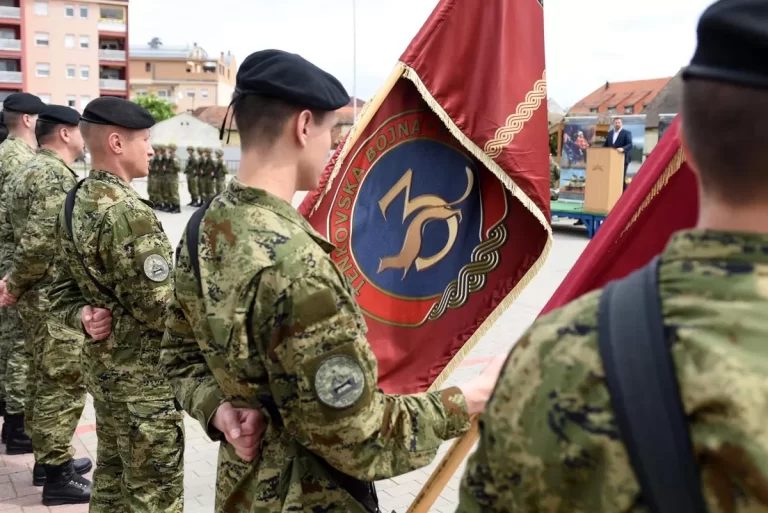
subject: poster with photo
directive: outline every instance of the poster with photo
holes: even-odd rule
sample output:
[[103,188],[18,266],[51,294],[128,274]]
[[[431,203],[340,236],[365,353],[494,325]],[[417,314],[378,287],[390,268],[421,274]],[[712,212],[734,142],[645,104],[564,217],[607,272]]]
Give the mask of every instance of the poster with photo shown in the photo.
[[558,201],[583,202],[584,198],[586,178],[586,168],[562,168],[561,173],[559,194]]

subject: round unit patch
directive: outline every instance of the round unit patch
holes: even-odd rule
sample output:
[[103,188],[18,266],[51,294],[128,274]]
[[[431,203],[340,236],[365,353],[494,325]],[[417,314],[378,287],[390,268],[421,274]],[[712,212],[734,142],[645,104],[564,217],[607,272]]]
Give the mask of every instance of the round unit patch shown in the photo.
[[354,405],[363,395],[365,388],[365,379],[363,371],[358,362],[351,357],[343,355],[335,355],[324,360],[317,369],[314,380],[314,384],[317,395],[322,404],[335,409],[343,409]]
[[164,281],[168,278],[170,271],[169,265],[166,259],[162,256],[158,254],[152,254],[145,259],[143,266],[145,275],[150,280],[159,283]]

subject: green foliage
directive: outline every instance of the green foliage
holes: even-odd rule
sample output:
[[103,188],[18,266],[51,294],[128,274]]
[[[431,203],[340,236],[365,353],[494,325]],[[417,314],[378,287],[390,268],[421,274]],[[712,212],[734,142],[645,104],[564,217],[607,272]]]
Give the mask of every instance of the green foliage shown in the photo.
[[154,95],[136,97],[133,101],[148,110],[157,123],[170,118],[176,115],[175,110],[175,106],[169,101],[163,98],[160,98]]

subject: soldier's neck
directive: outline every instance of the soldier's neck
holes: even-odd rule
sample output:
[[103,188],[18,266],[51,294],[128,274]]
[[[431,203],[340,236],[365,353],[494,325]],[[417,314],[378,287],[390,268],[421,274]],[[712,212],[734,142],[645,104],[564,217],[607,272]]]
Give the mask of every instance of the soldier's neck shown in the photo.
[[766,220],[768,216],[768,208],[763,200],[754,204],[730,205],[717,201],[709,200],[702,197],[697,228],[702,229],[721,231],[728,231],[748,233],[768,234],[768,224]]
[[241,161],[237,177],[239,181],[250,187],[261,189],[284,200],[290,204],[296,191],[296,165],[290,161],[277,159],[271,160],[266,159],[262,156],[245,151],[241,156]]
[[38,146],[36,137],[34,133],[29,131],[23,130],[9,130],[9,135],[13,136],[22,140],[33,149],[37,149]]

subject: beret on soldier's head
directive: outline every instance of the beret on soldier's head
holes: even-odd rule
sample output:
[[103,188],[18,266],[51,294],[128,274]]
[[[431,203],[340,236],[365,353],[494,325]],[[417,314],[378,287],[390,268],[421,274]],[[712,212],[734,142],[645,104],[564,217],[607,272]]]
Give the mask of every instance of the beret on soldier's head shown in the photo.
[[348,104],[351,98],[339,80],[298,55],[278,50],[263,50],[252,54],[245,59],[238,70],[236,81],[235,99],[242,96],[257,95],[276,98],[302,107],[324,111],[334,111]]
[[188,146],[187,149],[187,151],[193,151],[193,152],[195,151],[195,147],[191,146]]
[[764,59],[768,52],[768,2],[764,0],[720,0],[708,8],[701,16],[697,29],[698,42],[695,53],[689,66],[683,69],[682,80],[697,79],[711,80],[756,88],[768,88],[768,59]]
[[222,149],[218,149],[215,151],[216,155],[223,156],[224,153]]
[[175,151],[177,149],[177,145],[174,143],[172,143],[168,145],[167,148]]
[[125,128],[131,130],[139,130],[151,128],[155,123],[154,118],[146,109],[135,103],[124,99],[113,97],[100,97],[90,102],[83,112],[82,120],[89,123],[114,126]]
[[75,126],[79,124],[81,117],[79,112],[69,107],[57,105],[49,105],[42,111],[38,117],[38,122],[41,122],[55,124],[61,124]]
[[156,144],[155,147],[158,150],[164,151],[166,147],[164,144]]
[[46,108],[46,104],[38,97],[29,93],[22,92],[20,93],[14,93],[10,95],[3,101],[3,110],[13,111],[33,115],[39,114]]

